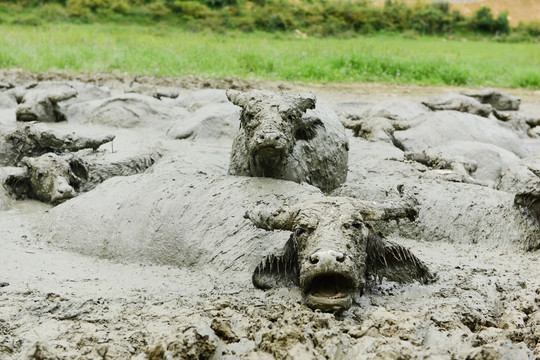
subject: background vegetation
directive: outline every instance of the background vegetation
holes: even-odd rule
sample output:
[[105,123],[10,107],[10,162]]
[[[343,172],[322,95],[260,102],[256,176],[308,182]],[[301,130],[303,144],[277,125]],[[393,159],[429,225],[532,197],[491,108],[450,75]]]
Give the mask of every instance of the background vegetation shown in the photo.
[[52,24],[36,27],[0,24],[0,67],[6,68],[17,67],[33,71],[62,70],[80,72],[110,72],[114,71],[161,76],[182,76],[193,74],[205,77],[229,77],[254,78],[276,80],[295,80],[313,82],[361,82],[368,81],[423,84],[475,85],[540,88],[540,47],[534,43],[506,43],[470,40],[449,40],[440,37],[426,36],[417,39],[398,35],[377,35],[352,38],[298,39],[295,35],[231,32],[220,34],[203,32],[193,33],[164,25],[153,26],[98,24],[87,25],[63,24]]
[[514,29],[509,26],[506,12],[494,17],[489,8],[482,8],[468,17],[450,10],[447,3],[419,3],[411,7],[397,1],[387,0],[383,7],[377,7],[367,0],[115,0],[0,0],[0,67],[39,71],[62,70],[70,72],[109,72],[116,71],[159,76],[184,76],[190,74],[211,77],[225,77],[234,76],[274,80],[294,80],[314,82],[361,82],[368,81],[443,85],[517,87],[540,88],[540,23],[521,24]]
[[419,2],[414,6],[408,6],[398,0],[386,0],[384,7],[375,6],[368,0],[163,0],[0,0],[0,20],[5,23],[35,25],[53,22],[93,23],[102,22],[152,24],[157,21],[173,25],[179,25],[190,31],[209,29],[215,31],[236,30],[244,32],[264,31],[269,32],[288,32],[297,30],[311,36],[333,36],[350,37],[359,34],[369,34],[381,32],[403,32],[411,34],[432,35],[438,34],[466,36],[488,36],[503,40],[519,41],[526,40],[540,40],[540,23],[521,24],[514,29],[509,26],[507,12],[494,16],[489,8],[483,7],[468,17],[456,11],[451,11],[448,2]]

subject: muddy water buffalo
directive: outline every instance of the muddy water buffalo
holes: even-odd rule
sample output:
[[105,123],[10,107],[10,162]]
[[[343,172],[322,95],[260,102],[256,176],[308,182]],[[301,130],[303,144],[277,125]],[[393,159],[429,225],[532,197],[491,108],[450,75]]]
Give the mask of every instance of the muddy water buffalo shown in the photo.
[[230,101],[243,109],[240,118],[241,126],[233,144],[229,169],[229,174],[258,177],[268,177],[312,184],[324,191],[329,191],[344,183],[347,175],[348,145],[345,131],[336,114],[332,110],[321,108],[315,109],[315,94],[299,95],[261,91],[240,92],[228,89],[227,94]]
[[111,95],[108,89],[78,82],[54,82],[46,81],[32,83],[9,90],[8,91],[15,99],[18,105],[16,112],[16,117],[17,121],[57,122],[66,120],[69,116],[64,106],[74,102],[78,102],[106,98]]
[[[298,284],[303,291],[307,304],[315,308],[331,311],[344,310],[351,305],[353,297],[364,289],[367,280],[373,276],[398,281],[428,281],[431,272],[405,248],[381,239],[365,221],[388,220],[414,216],[415,210],[411,202],[396,201],[383,204],[343,198],[325,198],[320,190],[310,185],[266,178],[188,174],[154,169],[156,172],[108,180],[91,191],[52,209],[44,216],[42,232],[43,240],[60,247],[95,256],[119,259],[123,261],[146,261],[189,268],[194,271],[210,271],[227,282],[247,286],[251,281],[261,288]],[[286,252],[278,256],[273,256],[284,247]],[[396,221],[386,221],[390,227]]]
[[8,176],[5,182],[5,187],[18,199],[32,198],[55,205],[59,204],[76,196],[80,193],[88,191],[107,179],[116,176],[126,176],[140,173],[152,166],[161,155],[157,151],[113,162],[93,161],[86,160],[83,154],[74,155],[72,154],[58,155],[51,152],[38,157],[27,157],[22,160],[23,170],[16,174]]
[[424,283],[434,278],[427,267],[407,249],[397,244],[386,241],[377,234],[366,221],[379,221],[415,217],[414,201],[381,204],[348,198],[335,197],[311,200],[292,206],[287,206],[271,214],[263,213],[247,214],[257,226],[269,230],[275,229],[293,231],[281,255],[269,255],[257,267],[253,275],[253,282],[256,287],[266,289],[279,286],[300,285],[307,306],[325,311],[343,311],[351,306],[353,298],[364,291],[368,279],[372,276],[402,282],[419,281]]
[[484,117],[489,117],[493,110],[492,106],[488,104],[483,104],[474,98],[473,98],[459,94],[450,93],[421,103],[435,111],[442,110],[451,110],[469,113]]
[[56,87],[49,90],[32,90],[28,89],[23,93],[16,93],[16,100],[19,105],[16,111],[16,117],[17,121],[57,122],[66,120],[65,114],[59,106],[58,103],[72,98],[77,96],[77,91],[68,85],[61,87]]
[[492,88],[486,88],[486,89],[475,91],[464,91],[460,93],[466,96],[471,97],[476,99],[482,103],[492,105],[495,109],[500,110],[519,110],[521,99],[517,97],[504,93]]
[[18,166],[21,160],[25,157],[36,157],[51,152],[59,153],[70,152],[74,152],[85,149],[91,149],[95,150],[104,144],[113,141],[115,137],[114,135],[109,135],[93,137],[87,137],[71,133],[65,133],[53,130],[42,124],[32,122],[19,125],[15,128],[0,132],[0,166]]

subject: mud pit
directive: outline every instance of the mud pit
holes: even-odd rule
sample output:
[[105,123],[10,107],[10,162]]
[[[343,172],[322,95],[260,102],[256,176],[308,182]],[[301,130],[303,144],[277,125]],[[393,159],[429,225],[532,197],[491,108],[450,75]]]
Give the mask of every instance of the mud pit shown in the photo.
[[[391,142],[397,138],[407,151],[422,151],[421,144],[429,144],[422,126],[415,126],[413,105],[394,107],[388,102],[408,100],[420,106],[422,101],[457,89],[370,85],[341,87],[247,82],[147,78],[134,81],[131,88],[147,94],[164,89],[180,90],[180,99],[165,100],[179,104],[189,113],[203,125],[189,128],[196,136],[178,141],[166,135],[167,130],[187,119],[154,119],[126,128],[72,121],[46,125],[55,130],[93,136],[114,133],[115,141],[101,147],[91,156],[111,161],[156,148],[164,155],[146,174],[108,180],[89,192],[55,207],[32,200],[16,201],[0,191],[0,359],[114,359],[239,358],[260,359],[283,358],[304,359],[395,358],[526,359],[540,356],[540,274],[535,223],[512,204],[513,194],[496,190],[498,174],[537,152],[539,140],[516,130],[515,124],[503,124],[493,139],[475,143],[474,159],[464,151],[458,154],[476,162],[481,172],[456,176],[456,167],[436,168],[404,158],[405,152]],[[348,181],[335,194],[380,201],[399,197],[400,190],[416,194],[421,210],[415,223],[404,221],[381,224],[377,229],[389,239],[407,247],[440,277],[432,284],[373,283],[363,296],[358,296],[353,307],[341,314],[322,313],[305,307],[299,288],[281,288],[265,291],[255,289],[251,282],[252,271],[263,255],[279,250],[287,240],[289,232],[264,232],[240,217],[223,219],[224,215],[193,206],[192,211],[220,215],[224,232],[235,230],[227,224],[240,223],[239,233],[247,238],[236,241],[240,253],[208,253],[166,258],[167,247],[144,249],[126,237],[114,233],[98,211],[85,213],[79,205],[95,201],[95,208],[105,212],[125,195],[113,190],[147,177],[162,179],[163,204],[196,179],[226,178],[233,131],[214,131],[211,115],[202,119],[197,110],[207,106],[195,90],[206,87],[262,88],[298,92],[315,91],[318,101],[330,106],[345,120],[381,116],[380,108],[386,111],[383,130],[373,124],[372,139],[357,138],[348,130],[350,146]],[[114,95],[130,89],[131,76],[80,75],[78,79],[109,86]],[[3,72],[0,80],[20,85],[34,79],[70,80],[67,75]],[[522,99],[520,114],[530,117],[540,114],[540,99],[534,92],[515,91]],[[303,197],[322,196],[316,188],[295,184],[293,195],[285,191],[273,202],[295,202]],[[185,228],[183,236],[195,244],[217,238],[215,229],[206,234],[194,222],[192,234]],[[441,133],[436,144],[439,152],[456,162],[456,145]],[[1,130],[15,125],[15,107],[0,110]],[[230,193],[202,194],[200,201],[217,207]],[[471,128],[458,145],[479,139]],[[399,122],[414,125],[407,129],[391,125]],[[134,228],[119,223],[118,230]],[[95,194],[106,194],[101,202]]]

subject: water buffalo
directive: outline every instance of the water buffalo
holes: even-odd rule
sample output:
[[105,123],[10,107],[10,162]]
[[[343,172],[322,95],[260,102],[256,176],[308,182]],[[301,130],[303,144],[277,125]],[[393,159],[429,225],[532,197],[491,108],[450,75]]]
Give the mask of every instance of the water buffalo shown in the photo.
[[[8,91],[15,99],[18,105],[16,112],[16,117],[17,121],[23,121],[54,122],[65,121],[69,116],[63,105],[68,105],[74,102],[81,102],[110,97],[111,95],[108,89],[78,82],[49,82],[35,82],[9,90]],[[62,102],[62,106],[58,103]]]
[[114,176],[125,176],[140,173],[151,167],[160,156],[158,152],[154,152],[133,157],[114,162],[100,162],[84,160],[84,155],[75,155],[71,154],[59,155],[52,153],[48,153],[38,157],[25,157],[21,162],[24,167],[19,173],[8,176],[5,182],[5,186],[17,199],[31,198],[55,205],[59,204],[76,196],[80,193],[89,191],[105,180]]
[[407,249],[397,244],[389,242],[380,237],[366,221],[376,221],[415,217],[416,212],[413,201],[382,204],[354,199],[338,197],[311,200],[291,206],[286,206],[276,212],[269,214],[264,212],[246,214],[256,225],[267,230],[275,229],[293,231],[281,255],[269,255],[257,267],[253,275],[253,282],[256,287],[266,289],[279,286],[300,285],[307,306],[325,311],[343,311],[350,307],[355,296],[363,292],[370,277],[381,278],[402,282],[419,281],[424,283],[434,278],[427,267]]
[[115,137],[114,135],[109,135],[94,137],[87,137],[78,135],[74,133],[63,133],[58,131],[54,131],[42,124],[32,122],[19,125],[15,128],[2,132],[0,136],[3,140],[0,144],[0,166],[18,166],[20,161],[25,157],[35,157],[51,152],[75,152],[84,149],[91,149],[95,150],[104,144],[113,141]]
[[485,117],[489,117],[493,110],[492,106],[488,104],[483,104],[474,98],[473,98],[459,94],[450,93],[421,103],[435,111],[440,110],[451,110],[469,113]]
[[492,114],[498,119],[502,121],[506,121],[510,120],[510,115],[502,112],[488,103],[482,103],[476,98],[463,95],[461,94],[449,93],[447,94],[421,103],[433,110],[433,111],[446,110],[450,110],[468,113],[484,117],[488,117]]
[[470,97],[472,97],[485,104],[489,104],[498,110],[519,110],[521,99],[517,97],[507,94],[503,93],[498,90],[490,88],[487,88],[482,90],[476,91],[464,91],[460,94]]
[[344,129],[337,116],[333,111],[322,108],[315,109],[315,94],[299,95],[261,91],[240,92],[228,89],[227,94],[230,101],[243,109],[240,118],[241,126],[233,144],[228,174],[259,177],[268,177],[312,184],[324,191],[329,191],[337,187],[345,181],[347,173],[348,143]]
[[77,96],[77,91],[71,86],[67,84],[63,86],[52,87],[51,89],[34,89],[35,86],[29,86],[16,92],[15,97],[19,105],[16,111],[16,117],[17,121],[57,122],[66,120],[65,114],[59,106],[58,103],[72,98]]

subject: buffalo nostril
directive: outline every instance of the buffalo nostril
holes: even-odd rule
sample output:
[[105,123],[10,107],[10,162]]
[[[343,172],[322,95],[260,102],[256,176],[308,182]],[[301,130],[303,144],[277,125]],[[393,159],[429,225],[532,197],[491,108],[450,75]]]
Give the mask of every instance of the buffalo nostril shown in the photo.
[[310,257],[310,262],[313,264],[317,264],[319,261],[319,256],[315,254]]
[[274,139],[277,141],[278,139],[279,141],[281,136],[279,135],[275,135]]
[[336,260],[341,263],[342,262],[345,260],[345,255],[340,253],[339,252],[336,256]]

